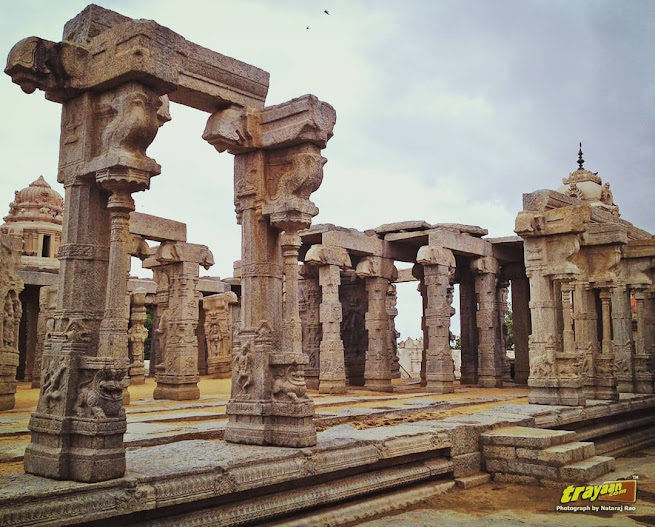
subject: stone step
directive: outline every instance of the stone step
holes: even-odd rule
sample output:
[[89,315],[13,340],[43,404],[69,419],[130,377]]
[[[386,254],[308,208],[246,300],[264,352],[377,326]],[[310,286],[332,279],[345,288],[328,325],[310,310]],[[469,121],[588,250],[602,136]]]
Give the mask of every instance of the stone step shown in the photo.
[[575,432],[562,430],[552,430],[515,426],[511,427],[500,428],[481,435],[483,445],[500,446],[508,446],[538,449],[544,449],[553,446],[575,441]]
[[455,484],[457,488],[467,489],[479,486],[490,482],[491,476],[489,473],[484,473],[480,472],[475,474],[455,479]]
[[567,482],[585,483],[591,480],[601,476],[615,469],[615,459],[610,457],[600,456],[593,456],[593,457],[561,467],[560,471],[561,479]]
[[517,458],[521,460],[527,460],[534,463],[543,464],[560,467],[592,457],[596,455],[594,443],[590,442],[571,442],[546,448],[541,450],[537,449],[517,448],[516,453]]

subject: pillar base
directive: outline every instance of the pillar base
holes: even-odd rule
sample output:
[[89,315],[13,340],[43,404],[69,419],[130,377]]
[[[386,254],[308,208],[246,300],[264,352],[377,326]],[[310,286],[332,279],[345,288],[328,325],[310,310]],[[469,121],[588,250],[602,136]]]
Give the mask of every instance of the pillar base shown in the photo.
[[390,379],[366,379],[365,381],[364,388],[370,391],[393,392],[393,387]]
[[339,394],[346,393],[347,389],[345,384],[345,380],[327,380],[323,379],[325,380],[320,380],[319,393],[330,394]]
[[232,374],[231,360],[226,361],[214,362],[209,362],[207,366],[207,372],[210,378],[216,379],[231,378]]
[[181,384],[170,384],[157,381],[157,385],[153,393],[153,399],[182,400],[196,400],[200,398],[200,391],[197,383]]
[[98,419],[91,418],[61,417],[37,414],[33,414],[29,426],[32,433],[32,443],[26,447],[24,459],[25,472],[44,477],[61,480],[70,480],[88,483],[98,482],[123,477],[126,469],[125,452],[123,437],[126,427],[125,417]]
[[586,406],[586,393],[582,385],[580,380],[576,379],[531,378],[528,383],[529,388],[529,404],[541,404],[571,406]]
[[139,375],[130,375],[130,385],[138,385],[145,384],[145,376],[146,375],[143,374]]
[[478,386],[482,388],[503,388],[503,380],[501,376],[501,378],[493,377],[480,376],[478,380]]
[[529,373],[530,372],[526,371],[515,370],[514,383],[517,384],[522,384],[524,385],[528,383]]
[[432,393],[445,394],[450,393],[454,393],[454,385],[453,381],[428,381],[426,387],[426,391]]
[[15,404],[15,396],[14,392],[9,394],[0,394],[0,410],[10,410],[14,408]]
[[231,400],[227,406],[227,412],[229,419],[224,435],[224,439],[229,442],[244,444],[269,445],[298,448],[310,447],[317,444],[316,431],[313,423],[314,405],[312,401],[307,399],[293,402],[261,401],[245,401]]
[[646,394],[650,394],[654,393],[653,378],[652,374],[646,373],[636,373],[634,379],[634,393]]

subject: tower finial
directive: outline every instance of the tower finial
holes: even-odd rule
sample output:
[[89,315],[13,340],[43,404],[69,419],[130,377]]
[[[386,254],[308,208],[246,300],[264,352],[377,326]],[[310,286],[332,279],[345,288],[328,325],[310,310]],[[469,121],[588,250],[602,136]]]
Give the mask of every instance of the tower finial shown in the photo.
[[578,163],[579,167],[578,170],[582,170],[584,169],[583,164],[584,164],[583,153],[581,147],[582,145],[580,141],[579,146],[578,159]]

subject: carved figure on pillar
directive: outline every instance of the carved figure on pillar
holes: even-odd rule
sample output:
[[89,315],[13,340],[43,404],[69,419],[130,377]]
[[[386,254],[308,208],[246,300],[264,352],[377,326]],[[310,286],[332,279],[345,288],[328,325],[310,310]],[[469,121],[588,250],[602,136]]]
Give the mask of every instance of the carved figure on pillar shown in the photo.
[[305,379],[307,387],[315,390],[319,390],[320,358],[320,346],[322,338],[322,328],[320,320],[321,288],[319,283],[318,270],[315,266],[305,264],[301,266],[299,285],[299,307],[302,329],[302,348],[308,359],[308,363],[305,369]]
[[0,333],[2,340],[0,347],[0,410],[8,410],[13,408],[15,403],[16,381],[16,372],[19,361],[18,339],[20,322],[22,311],[19,296],[24,287],[23,282],[18,273],[22,249],[22,242],[20,238],[0,233],[0,299],[3,299],[2,311],[0,319],[1,327]]
[[145,306],[146,294],[145,289],[138,289],[131,293],[130,323],[130,327],[128,331],[130,368],[129,373],[131,384],[145,384],[144,356],[144,345],[148,335],[148,331],[145,326],[147,318],[147,311]]
[[207,363],[209,375],[213,378],[231,378],[232,350],[232,332],[233,324],[231,312],[231,305],[238,302],[237,296],[233,291],[206,296],[202,300],[205,316],[204,324],[208,355]]
[[37,338],[33,373],[32,376],[32,388],[40,388],[42,374],[41,367],[42,357],[45,346],[46,340],[49,339],[54,329],[54,316],[57,305],[57,286],[43,286],[39,292],[39,312],[37,326]]
[[245,109],[233,106],[215,113],[209,118],[203,137],[220,152],[228,150],[235,155],[235,202],[238,222],[242,227],[242,300],[240,332],[234,347],[237,354],[249,349],[252,382],[248,387],[247,400],[240,393],[237,372],[233,370],[233,392],[227,411],[229,419],[224,438],[231,442],[301,447],[316,444],[316,434],[312,419],[314,412],[313,402],[303,393],[303,370],[309,359],[302,351],[302,332],[299,312],[298,269],[299,231],[308,227],[319,209],[308,199],[322,181],[325,160],[320,154],[331,136],[336,117],[334,108],[312,96],[304,96],[282,104],[262,109]]

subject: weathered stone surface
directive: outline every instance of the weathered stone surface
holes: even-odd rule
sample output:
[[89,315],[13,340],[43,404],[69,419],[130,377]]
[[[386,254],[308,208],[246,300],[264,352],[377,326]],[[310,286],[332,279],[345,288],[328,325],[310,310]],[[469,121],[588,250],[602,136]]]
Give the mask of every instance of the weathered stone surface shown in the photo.
[[227,292],[203,297],[202,302],[205,316],[204,327],[205,338],[207,343],[207,362],[208,374],[216,378],[231,378],[233,334],[235,322],[232,318],[232,311],[231,306],[239,301],[235,293]]
[[581,483],[585,483],[602,475],[615,470],[615,462],[614,458],[601,456],[595,456],[590,458],[571,464],[565,466],[560,469],[559,477],[549,478]]
[[591,457],[595,456],[595,448],[593,442],[573,442],[559,445],[558,445],[541,450],[521,448],[516,448],[516,457],[522,460],[528,460],[534,462],[546,464],[553,466],[562,466]]
[[187,229],[185,223],[133,211],[130,214],[130,233],[141,236],[147,239],[161,242],[168,241],[174,241],[187,242]]
[[481,439],[483,445],[502,446],[509,446],[533,448],[545,448],[575,440],[575,432],[560,430],[550,430],[521,427],[507,427],[498,429],[482,434]]

